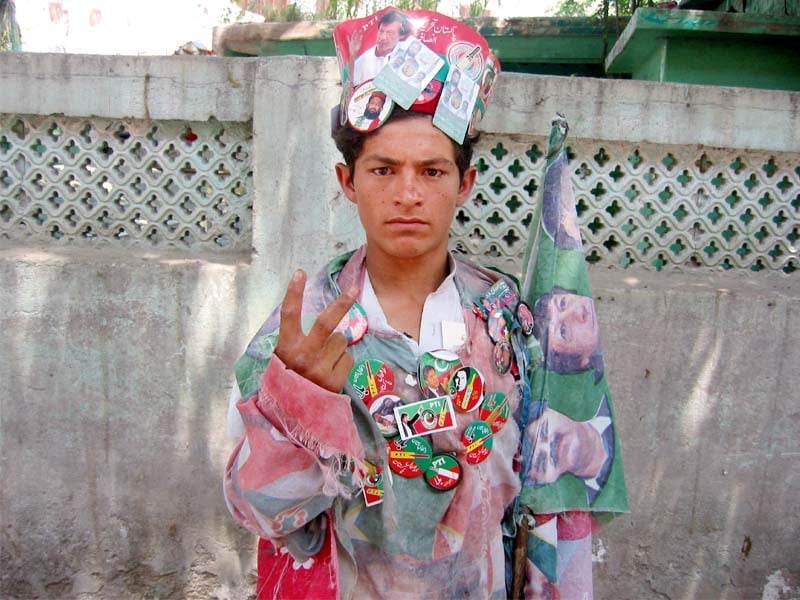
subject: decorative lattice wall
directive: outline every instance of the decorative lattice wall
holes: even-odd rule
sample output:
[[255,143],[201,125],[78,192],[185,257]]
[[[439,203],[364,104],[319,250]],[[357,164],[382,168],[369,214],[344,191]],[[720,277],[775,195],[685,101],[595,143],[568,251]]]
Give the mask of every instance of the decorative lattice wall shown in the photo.
[[[800,265],[800,155],[710,148],[603,142],[579,140],[571,142],[568,150],[587,261],[619,269],[635,265],[653,269],[706,269],[795,272]],[[458,212],[452,235],[457,247],[511,273],[519,271],[530,221],[544,170],[546,139],[518,139],[486,135],[476,152],[479,175],[476,195]]]
[[244,123],[189,123],[27,116],[0,114],[0,238],[50,245],[135,247],[228,252],[250,251],[251,244],[251,216],[253,200],[251,126]]

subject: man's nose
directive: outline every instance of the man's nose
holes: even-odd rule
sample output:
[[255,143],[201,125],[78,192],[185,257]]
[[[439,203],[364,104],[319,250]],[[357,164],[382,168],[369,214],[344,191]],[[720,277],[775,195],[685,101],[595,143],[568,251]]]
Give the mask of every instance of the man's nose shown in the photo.
[[417,203],[421,201],[422,197],[420,182],[416,173],[408,171],[410,172],[403,172],[400,178],[399,185],[396,196],[397,202],[408,203]]

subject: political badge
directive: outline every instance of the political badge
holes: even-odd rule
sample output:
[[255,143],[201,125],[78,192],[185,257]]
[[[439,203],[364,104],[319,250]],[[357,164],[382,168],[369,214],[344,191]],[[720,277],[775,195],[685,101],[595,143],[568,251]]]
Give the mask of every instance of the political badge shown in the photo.
[[448,491],[456,487],[461,480],[462,472],[461,467],[455,457],[447,453],[438,453],[433,455],[431,463],[429,467],[424,474],[424,478],[427,484],[439,491]]
[[479,407],[478,418],[488,424],[491,428],[493,433],[497,433],[504,426],[508,419],[510,410],[509,409],[508,397],[503,392],[493,392],[486,397]]
[[398,48],[388,63],[384,65],[375,78],[374,83],[376,87],[389,95],[401,108],[408,109],[414,103],[444,64],[440,57],[417,38],[412,35],[403,44],[402,49]]
[[384,498],[384,479],[381,467],[367,463],[368,471],[363,479],[362,490],[365,501],[367,507],[373,506],[382,503]]
[[512,362],[512,349],[509,342],[500,340],[496,343],[493,350],[493,360],[497,373],[501,375],[508,373]]
[[493,310],[504,308],[517,301],[518,296],[505,281],[501,279],[491,286],[484,295],[480,297],[479,301],[476,305],[480,312],[484,320],[488,320],[489,315]]
[[461,412],[469,412],[476,408],[481,402],[484,396],[484,389],[485,385],[483,377],[478,370],[472,367],[461,367],[454,372],[449,381],[448,391],[452,399],[455,409]]
[[419,477],[429,468],[432,460],[432,447],[426,439],[418,437],[406,440],[395,438],[388,442],[388,464],[394,473],[407,478]]
[[395,407],[394,412],[395,418],[401,438],[405,440],[455,428],[456,422],[451,400],[448,395],[435,398],[427,399],[417,402]]
[[375,359],[369,359],[356,362],[349,375],[349,382],[360,399],[369,407],[379,397],[393,390],[395,381],[394,374],[390,366],[382,361]]
[[455,353],[445,350],[437,350],[421,354],[418,369],[418,381],[424,396],[431,398],[448,395],[448,383],[453,372],[462,366],[460,359]]
[[487,320],[488,333],[494,342],[509,341],[510,337],[510,332],[514,322],[513,317],[510,311],[504,308],[494,308],[490,313]]
[[376,129],[387,120],[393,107],[393,102],[385,93],[376,87],[373,81],[366,81],[357,88],[350,99],[347,108],[347,118],[354,130],[366,132]]
[[526,303],[521,301],[518,305],[516,310],[517,318],[521,328],[522,332],[525,336],[531,336],[534,328],[534,318],[531,309]]
[[366,313],[362,306],[357,302],[351,306],[348,312],[338,325],[335,330],[344,334],[348,346],[352,346],[360,341],[366,333],[368,323]]
[[385,437],[395,437],[398,433],[398,427],[395,419],[394,408],[404,405],[404,401],[398,396],[393,394],[385,394],[375,399],[369,406],[369,411],[376,423],[381,434]]
[[465,449],[466,461],[470,464],[478,464],[487,459],[492,449],[493,441],[493,433],[490,426],[485,421],[474,421],[466,427],[462,433],[461,441]]

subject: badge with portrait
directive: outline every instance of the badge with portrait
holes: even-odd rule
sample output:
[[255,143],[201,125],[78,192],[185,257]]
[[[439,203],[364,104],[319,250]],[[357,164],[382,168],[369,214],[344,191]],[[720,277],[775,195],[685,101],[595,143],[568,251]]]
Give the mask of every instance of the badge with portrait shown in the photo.
[[394,408],[395,420],[402,440],[407,440],[415,437],[428,435],[438,432],[449,430],[455,428],[456,422],[452,402],[449,395],[435,398],[428,399]]

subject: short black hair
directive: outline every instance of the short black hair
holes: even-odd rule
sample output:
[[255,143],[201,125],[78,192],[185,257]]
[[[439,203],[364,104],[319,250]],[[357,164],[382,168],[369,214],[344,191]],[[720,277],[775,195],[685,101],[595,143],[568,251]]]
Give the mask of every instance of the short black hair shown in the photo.
[[[355,162],[361,154],[365,140],[370,136],[375,134],[376,130],[365,132],[359,132],[346,124],[336,128],[333,134],[333,138],[352,176],[355,171]],[[478,135],[471,137],[468,134],[463,143],[459,144],[452,140],[455,153],[455,160],[459,173],[459,179],[463,180],[464,175],[470,166],[473,154],[474,145],[478,139]],[[395,106],[390,115],[383,125],[394,121],[398,121],[409,118],[422,117],[430,117],[426,114],[408,110]]]
[[398,21],[401,25],[400,30],[400,37],[403,39],[411,32],[411,25],[406,15],[401,12],[392,9],[380,18],[379,25],[390,24]]

